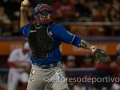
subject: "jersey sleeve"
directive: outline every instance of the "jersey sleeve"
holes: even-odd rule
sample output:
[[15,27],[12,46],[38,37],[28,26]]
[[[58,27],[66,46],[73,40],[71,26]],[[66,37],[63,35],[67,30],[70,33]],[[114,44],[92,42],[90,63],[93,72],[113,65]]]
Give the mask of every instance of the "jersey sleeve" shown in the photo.
[[70,44],[72,44],[78,47],[81,40],[81,38],[73,34],[66,30],[63,26],[59,25],[58,24],[57,31],[57,35],[59,39],[63,42]]
[[17,58],[17,52],[16,51],[12,51],[9,56],[8,58],[8,62],[16,62]]
[[26,36],[30,35],[29,34],[30,29],[31,25],[32,24],[29,24],[21,28],[20,29],[20,30],[22,33],[23,34]]

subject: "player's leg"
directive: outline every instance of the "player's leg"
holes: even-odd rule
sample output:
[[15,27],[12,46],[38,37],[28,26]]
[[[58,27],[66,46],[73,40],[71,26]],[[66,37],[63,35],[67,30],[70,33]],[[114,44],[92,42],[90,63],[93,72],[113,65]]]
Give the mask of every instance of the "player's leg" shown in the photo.
[[7,90],[16,90],[19,78],[19,74],[16,72],[12,70],[9,71],[8,79],[8,83]]
[[28,81],[29,75],[28,73],[24,72],[22,74],[21,72],[20,79],[23,85],[24,90],[26,90]]
[[53,90],[69,90],[67,82],[60,82],[62,83],[58,82],[60,83],[56,82],[52,85]]
[[46,85],[44,90],[53,90],[49,83],[47,84]]
[[62,64],[61,63],[57,66],[59,67],[53,68],[52,70],[48,70],[50,71],[47,77],[48,77],[50,81],[49,82],[49,83],[51,86],[53,90],[69,90],[68,84],[65,78],[65,71]]
[[28,81],[27,90],[44,90],[45,86],[45,83],[43,81],[44,71],[38,67],[34,65],[32,65],[32,70],[31,68],[30,76]]

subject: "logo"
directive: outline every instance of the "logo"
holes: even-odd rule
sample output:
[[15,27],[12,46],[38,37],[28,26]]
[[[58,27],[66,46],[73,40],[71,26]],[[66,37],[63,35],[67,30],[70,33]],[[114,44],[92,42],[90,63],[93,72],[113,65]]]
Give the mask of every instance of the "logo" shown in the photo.
[[38,30],[32,30],[29,32],[36,32]]

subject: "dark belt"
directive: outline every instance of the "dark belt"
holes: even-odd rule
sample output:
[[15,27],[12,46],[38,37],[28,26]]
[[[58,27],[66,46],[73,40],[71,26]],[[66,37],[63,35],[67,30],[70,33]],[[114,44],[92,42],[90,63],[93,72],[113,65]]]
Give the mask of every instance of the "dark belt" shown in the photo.
[[57,62],[55,63],[44,65],[42,65],[34,63],[32,64],[35,65],[43,69],[47,69],[52,68],[58,66],[59,63],[60,63],[62,62]]

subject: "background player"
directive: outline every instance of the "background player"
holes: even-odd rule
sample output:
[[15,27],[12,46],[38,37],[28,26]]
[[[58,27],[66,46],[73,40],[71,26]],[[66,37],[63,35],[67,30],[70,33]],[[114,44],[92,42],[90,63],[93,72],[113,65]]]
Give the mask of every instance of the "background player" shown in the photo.
[[30,56],[30,50],[28,42],[25,42],[22,46],[21,48],[13,50],[10,55],[8,59],[8,64],[10,68],[9,74],[8,77],[8,89],[6,90],[16,90],[18,82],[19,81],[21,81],[22,82],[25,89],[26,90],[27,83],[29,75],[29,73],[31,65],[31,61],[29,60]]
[[[27,19],[26,12],[27,9],[30,3],[28,0],[26,0],[21,3],[20,12],[21,12],[20,17],[20,25],[21,31],[24,35],[28,37],[28,41],[32,51],[32,55],[30,59],[32,62],[32,67],[29,80],[28,79],[28,83],[27,90],[44,90],[46,83],[49,83],[53,90],[69,90],[67,82],[65,80],[65,71],[61,62],[62,58],[59,47],[62,41],[63,42],[70,44],[77,46],[75,47],[83,48],[91,50],[94,54],[96,62],[99,63],[103,62],[107,62],[110,60],[108,55],[102,50],[99,49],[94,46],[91,45],[87,42],[81,38],[67,31],[63,26],[59,24],[55,24],[53,20],[54,11],[49,5],[45,4],[38,4],[35,8],[33,12],[33,17],[35,18],[36,22],[35,24],[30,24]],[[98,58],[103,58],[101,59]]]

